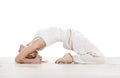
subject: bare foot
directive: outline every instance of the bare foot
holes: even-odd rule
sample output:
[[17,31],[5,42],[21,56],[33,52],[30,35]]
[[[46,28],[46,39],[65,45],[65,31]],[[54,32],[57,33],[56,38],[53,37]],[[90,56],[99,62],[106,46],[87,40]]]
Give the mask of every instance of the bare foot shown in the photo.
[[57,59],[55,63],[58,64],[62,64],[60,63],[65,64],[69,64],[73,62],[73,59],[71,54],[69,53],[65,54],[62,58]]

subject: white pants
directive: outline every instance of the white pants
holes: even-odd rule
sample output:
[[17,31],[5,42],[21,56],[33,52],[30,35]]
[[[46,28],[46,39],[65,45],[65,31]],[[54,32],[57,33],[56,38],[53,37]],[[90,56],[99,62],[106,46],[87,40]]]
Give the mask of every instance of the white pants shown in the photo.
[[75,30],[67,29],[64,30],[60,28],[55,27],[51,27],[46,29],[40,30],[36,33],[35,37],[42,37],[45,41],[47,46],[48,46],[58,41],[64,42],[63,43],[64,48],[71,50],[74,50],[72,51],[76,52],[77,55],[74,55],[73,58],[74,62],[77,63],[103,63],[104,61],[104,57],[102,53],[87,39],[79,32]]

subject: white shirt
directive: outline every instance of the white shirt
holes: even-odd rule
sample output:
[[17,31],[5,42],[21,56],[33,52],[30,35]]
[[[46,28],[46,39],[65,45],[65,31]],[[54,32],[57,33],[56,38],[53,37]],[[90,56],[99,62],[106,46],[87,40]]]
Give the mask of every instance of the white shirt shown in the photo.
[[75,51],[76,52],[82,55],[82,54],[86,54],[88,52],[92,52],[90,51],[94,52],[99,51],[91,42],[82,35],[79,31],[68,29],[63,29],[56,27],[51,27],[49,28],[40,30],[36,33],[35,37],[39,37],[38,36],[43,38],[46,43],[47,47],[48,46],[54,43],[59,41],[63,42],[63,44],[64,48]]

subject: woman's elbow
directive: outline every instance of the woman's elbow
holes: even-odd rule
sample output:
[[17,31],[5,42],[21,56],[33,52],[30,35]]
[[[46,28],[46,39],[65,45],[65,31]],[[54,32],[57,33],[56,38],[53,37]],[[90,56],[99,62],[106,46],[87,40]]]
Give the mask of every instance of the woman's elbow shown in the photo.
[[19,58],[16,57],[15,60],[16,63],[23,63],[23,59]]

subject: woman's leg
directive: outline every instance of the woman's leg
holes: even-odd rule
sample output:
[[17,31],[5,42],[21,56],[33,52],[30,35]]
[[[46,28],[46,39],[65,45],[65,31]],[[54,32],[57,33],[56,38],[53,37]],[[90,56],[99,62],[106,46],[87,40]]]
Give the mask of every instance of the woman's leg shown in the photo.
[[87,53],[82,55],[78,54],[73,56],[74,63],[79,64],[100,64],[104,63],[104,56],[102,54],[98,54],[94,52],[89,52]]
[[37,59],[39,58],[40,60],[40,57],[38,56],[34,59],[29,59],[25,58],[30,54],[33,53],[37,50],[39,50],[43,49],[46,45],[43,39],[41,38],[35,38],[29,45],[22,50],[21,51],[16,57],[15,60],[17,63],[31,63],[35,61],[36,59],[39,63],[40,62],[42,61]]
[[57,59],[55,63],[58,64],[62,63],[63,64],[69,64],[73,62],[76,64],[100,64],[104,63],[104,56],[101,54],[97,55],[97,54],[93,52],[89,52],[83,55],[78,54],[73,56],[69,53],[65,54],[64,57]]

